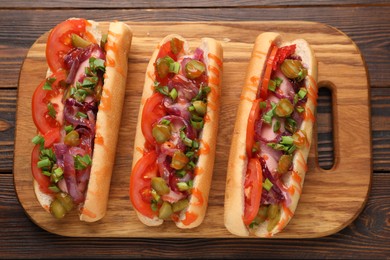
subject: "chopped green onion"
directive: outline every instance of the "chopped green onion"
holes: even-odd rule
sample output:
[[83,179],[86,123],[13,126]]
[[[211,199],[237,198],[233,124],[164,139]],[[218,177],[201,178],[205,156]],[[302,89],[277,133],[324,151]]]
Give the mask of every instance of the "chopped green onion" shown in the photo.
[[272,182],[267,178],[266,178],[262,185],[264,189],[266,189],[267,191],[271,191],[270,190],[273,186]]
[[192,161],[191,160],[188,164],[193,170],[196,166],[196,164]]
[[56,193],[61,191],[60,190],[56,185],[52,185],[48,187],[48,188],[52,191]]
[[286,145],[291,145],[293,144],[293,140],[292,136],[282,136],[282,139],[280,143]]
[[74,161],[74,165],[76,170],[82,170],[86,169],[90,164],[91,166],[92,161],[89,155],[87,154],[83,156],[77,155],[75,156]]
[[189,139],[183,131],[180,131],[180,136],[183,142],[186,146],[191,147],[193,146],[193,142],[190,138]]
[[48,111],[48,115],[53,118],[55,119],[56,117],[57,112],[56,111],[54,108],[53,104],[50,102],[47,104]]
[[164,119],[162,119],[160,123],[164,125],[169,125],[171,123],[170,120]]
[[32,139],[32,142],[37,145],[39,144],[43,145],[41,144],[44,144],[44,140],[45,141],[43,136],[39,135],[38,135],[36,136]]
[[52,173],[48,171],[42,171],[42,174],[49,177],[53,174]]
[[186,175],[186,171],[182,169],[180,170],[176,170],[175,174],[180,177],[184,177]]
[[43,87],[44,90],[52,90],[52,84],[55,82],[56,78],[54,77],[49,77],[51,78],[47,78]]
[[294,145],[292,145],[287,151],[288,154],[292,154],[296,149],[296,146]]
[[275,92],[276,88],[276,84],[274,80],[269,80],[268,89],[269,90],[273,92]]
[[301,113],[305,111],[305,108],[301,106],[297,106],[296,108],[297,112]]
[[169,72],[171,72],[177,74],[179,73],[180,67],[180,63],[178,62],[172,62],[174,63],[170,63],[169,66]]
[[76,113],[76,117],[82,118],[80,117],[84,118],[87,118],[88,116],[86,114],[79,111],[79,112]]
[[273,132],[275,132],[279,131],[281,125],[279,120],[276,120],[273,126]]
[[96,85],[98,81],[98,77],[94,76],[92,77],[85,77],[81,85],[81,87],[88,88],[94,88]]
[[58,177],[62,176],[64,172],[63,172],[62,168],[56,168],[53,173]]
[[298,96],[301,100],[302,99],[306,96],[307,92],[307,89],[305,88],[300,88],[299,93],[298,91]]
[[73,127],[72,125],[66,125],[68,126],[64,126],[66,127],[64,128],[67,134],[68,133],[70,132],[75,129]]
[[277,76],[274,80],[276,84],[276,87],[279,87],[283,81],[284,80],[278,77]]
[[49,159],[50,158],[45,158],[39,161],[38,162],[37,164],[38,168],[50,167],[52,163],[51,162]]
[[41,152],[40,158],[43,159],[43,158],[47,158],[54,162],[56,161],[56,157],[52,149],[51,148],[49,149],[42,149]]
[[190,157],[194,156],[195,153],[192,151],[190,151],[186,153],[186,156],[190,158]]
[[260,108],[262,109],[266,108],[267,104],[265,101],[261,101],[260,104]]
[[177,90],[175,88],[171,88],[173,89],[169,92],[169,96],[174,100],[177,98],[178,94]]
[[199,121],[196,121],[192,119],[190,121],[192,127],[193,127],[197,130],[198,130],[202,129],[204,125],[204,121],[203,120]]
[[105,71],[104,61],[105,62],[103,59],[101,59],[93,57],[92,56],[89,60],[89,65],[91,69],[93,72],[97,72],[97,70],[99,70],[103,72]]
[[264,122],[269,123],[267,124],[271,124],[272,120],[272,116],[270,115],[264,114],[263,117]]
[[194,140],[192,146],[192,147],[196,149],[199,148],[199,143],[198,142]]
[[151,204],[151,208],[153,211],[157,211],[158,210],[158,206],[156,202],[152,202]]

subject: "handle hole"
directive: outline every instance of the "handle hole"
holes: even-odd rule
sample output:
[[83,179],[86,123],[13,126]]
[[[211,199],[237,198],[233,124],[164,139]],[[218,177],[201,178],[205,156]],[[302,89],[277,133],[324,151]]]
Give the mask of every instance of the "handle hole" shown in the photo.
[[334,87],[332,83],[328,82],[319,82],[318,84],[319,90],[318,94],[317,117],[317,152],[318,164],[321,169],[327,170],[331,169],[334,165],[335,161],[334,138],[333,113],[333,93]]

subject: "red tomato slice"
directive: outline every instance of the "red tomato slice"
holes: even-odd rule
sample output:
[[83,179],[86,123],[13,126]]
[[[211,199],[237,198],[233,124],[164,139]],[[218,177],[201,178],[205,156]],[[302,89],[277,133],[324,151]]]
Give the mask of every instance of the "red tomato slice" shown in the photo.
[[[61,124],[57,120],[49,115],[48,106],[47,106],[51,99],[56,98],[61,100],[63,93],[62,89],[59,85],[60,81],[65,80],[66,76],[65,72],[61,70],[51,75],[50,78],[55,78],[55,81],[51,85],[52,90],[44,90],[43,87],[46,83],[46,79],[42,81],[40,85],[36,89],[33,95],[32,102],[32,114],[33,120],[40,133],[45,134],[51,130],[55,128],[59,128]],[[58,109],[57,105],[53,104],[55,110],[58,114],[57,108]]]
[[50,147],[55,143],[56,143],[60,141],[61,134],[60,133],[60,129],[58,128],[53,128],[44,134],[44,141],[45,139],[44,146],[46,148]]
[[260,206],[262,190],[262,169],[260,161],[255,158],[249,159],[248,167],[245,178],[244,189],[245,189],[244,193],[245,197],[245,206],[243,220],[246,225],[249,225],[253,221],[257,214]]
[[156,143],[152,133],[153,126],[156,121],[167,114],[162,104],[164,98],[162,94],[156,92],[149,98],[146,101],[143,109],[142,116],[141,126],[142,132],[148,144],[153,145]]
[[83,38],[86,32],[86,28],[87,22],[85,19],[71,19],[64,21],[53,28],[48,37],[46,49],[46,57],[48,65],[51,71],[55,72],[60,69],[64,69],[65,67],[63,56],[69,52],[69,50],[73,48],[71,37],[72,34],[76,34]]
[[32,152],[31,159],[31,166],[34,179],[38,182],[40,190],[44,193],[47,194],[52,194],[52,192],[49,188],[50,184],[50,178],[42,173],[41,169],[37,166],[38,161],[40,160],[39,155],[40,157],[40,145],[36,145],[33,150]]
[[264,72],[262,84],[259,90],[260,90],[260,97],[265,101],[268,95],[268,86],[272,71],[274,62],[278,49],[278,47],[277,46],[273,46],[270,54],[267,61],[265,72]]
[[260,103],[263,99],[256,99],[253,103],[251,110],[249,114],[247,129],[246,138],[246,150],[248,158],[252,158],[252,150],[254,141],[254,137],[255,125],[256,122],[260,116]]
[[146,153],[135,165],[130,177],[130,189],[129,194],[133,207],[139,212],[143,215],[149,218],[154,218],[157,214],[157,212],[153,211],[151,207],[151,193],[150,195],[151,187],[151,176],[157,176],[158,168],[156,163],[157,155],[155,151],[151,151],[153,152]]

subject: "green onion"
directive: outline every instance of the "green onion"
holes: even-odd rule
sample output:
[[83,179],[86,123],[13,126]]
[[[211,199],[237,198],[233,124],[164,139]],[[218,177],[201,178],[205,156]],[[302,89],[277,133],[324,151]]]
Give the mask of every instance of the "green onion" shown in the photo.
[[279,130],[281,125],[279,120],[276,120],[273,126],[273,132],[277,132]]
[[297,106],[296,108],[297,112],[301,113],[305,111],[305,108],[301,106]]
[[269,80],[268,89],[269,90],[273,92],[275,92],[276,88],[276,84],[274,80]]
[[264,122],[269,123],[267,124],[271,124],[272,120],[272,116],[270,115],[264,114],[263,117]]
[[58,177],[62,176],[64,172],[63,172],[62,168],[56,168],[53,173]]
[[98,70],[102,71],[103,73],[105,70],[104,62],[106,62],[102,59],[91,57],[89,60],[89,65],[92,70],[92,71],[96,72]]
[[53,174],[52,173],[48,171],[42,171],[42,174],[49,177]]
[[82,118],[80,117],[84,118],[87,118],[88,116],[86,114],[79,111],[79,112],[76,113],[76,117]]
[[264,189],[267,189],[265,190],[270,191],[270,189],[271,189],[273,185],[271,181],[267,178],[266,178],[262,185]]
[[169,72],[171,72],[177,74],[179,73],[180,67],[180,63],[178,62],[172,62],[174,63],[170,63],[169,66]]
[[61,191],[60,190],[56,185],[52,185],[48,187],[48,188],[52,191],[56,193]]
[[94,88],[96,85],[98,81],[98,77],[94,76],[92,77],[85,77],[81,85],[81,87],[88,88]]
[[265,101],[261,101],[260,104],[260,108],[262,109],[266,108],[267,104]]
[[186,146],[191,147],[193,146],[193,142],[190,138],[189,139],[183,131],[180,131],[180,136],[183,142]]
[[38,135],[36,136],[32,139],[32,141],[33,143],[37,145],[40,144],[44,144],[44,140],[45,141],[43,136],[39,135]]
[[169,92],[169,96],[174,100],[177,98],[178,94],[177,90],[175,88],[171,88],[173,89]]
[[193,156],[194,156],[195,153],[192,151],[190,151],[186,153],[186,156],[190,158]]
[[162,119],[160,123],[164,125],[169,125],[171,123],[170,120],[164,119]]
[[196,149],[199,148],[199,143],[198,142],[194,140],[192,146],[192,147]]
[[279,87],[283,81],[284,80],[278,77],[277,76],[274,80],[276,84],[277,87]]
[[54,77],[49,77],[51,78],[47,78],[43,87],[44,90],[52,90],[52,84],[55,82],[56,78]]
[[293,138],[290,136],[282,136],[282,139],[280,143],[285,145],[289,145],[293,144]]
[[66,127],[64,128],[67,134],[68,133],[70,132],[74,129],[72,125],[66,125],[68,126],[64,126]]
[[156,202],[152,202],[151,204],[151,208],[153,211],[157,211],[158,209],[158,207]]
[[287,151],[288,154],[292,154],[296,149],[296,146],[294,145],[292,145]]
[[51,148],[49,149],[42,149],[41,151],[40,158],[42,159],[47,158],[54,162],[56,161],[56,157],[52,149]]
[[197,130],[198,130],[202,129],[204,125],[204,121],[203,120],[199,121],[194,121],[192,118],[190,121],[192,127],[193,127]]
[[86,169],[90,164],[91,166],[92,161],[89,155],[88,154],[84,156],[83,157],[79,155],[76,155],[74,159],[74,165],[76,170],[82,170]]
[[55,119],[56,117],[57,112],[56,111],[54,108],[53,104],[50,102],[47,104],[48,111],[48,115],[53,118]]
[[299,93],[298,91],[298,96],[301,100],[302,99],[306,96],[307,92],[307,89],[305,88],[300,88]]
[[180,177],[184,177],[186,175],[186,171],[182,169],[180,170],[176,170],[175,174]]
[[37,164],[38,168],[50,167],[52,163],[51,162],[49,159],[50,158],[45,158],[39,161],[38,162]]

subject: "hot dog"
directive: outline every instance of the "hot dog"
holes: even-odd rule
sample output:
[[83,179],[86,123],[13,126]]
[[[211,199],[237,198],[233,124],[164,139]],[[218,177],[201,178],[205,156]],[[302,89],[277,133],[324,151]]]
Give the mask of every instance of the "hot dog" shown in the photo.
[[293,216],[302,191],[302,187],[307,169],[307,159],[312,141],[312,131],[314,123],[318,89],[316,84],[317,76],[317,62],[309,44],[304,39],[297,39],[290,42],[283,41],[282,35],[272,32],[260,34],[256,39],[247,71],[245,83],[241,94],[230,151],[226,181],[226,187],[224,211],[224,225],[232,233],[239,236],[245,236],[270,237],[284,229]]
[[210,38],[203,38],[200,46],[192,52],[187,41],[179,35],[172,34],[167,36],[159,43],[148,64],[138,118],[134,147],[133,164],[130,180],[130,199],[140,221],[146,225],[153,226],[161,225],[166,220],[173,220],[178,228],[193,228],[201,224],[205,216],[214,163],[222,72],[222,48],[219,42]]
[[128,55],[132,38],[132,32],[129,26],[121,22],[110,22],[107,34],[102,34],[99,23],[94,21],[77,18],[72,18],[62,22],[52,29],[48,37],[46,48],[46,59],[49,67],[46,78],[36,89],[32,98],[32,106],[33,120],[38,130],[38,134],[33,139],[35,146],[33,150],[31,164],[35,194],[41,206],[58,218],[62,218],[73,209],[77,209],[81,221],[94,222],[105,216],[108,201],[110,185],[114,161],[126,84]]

